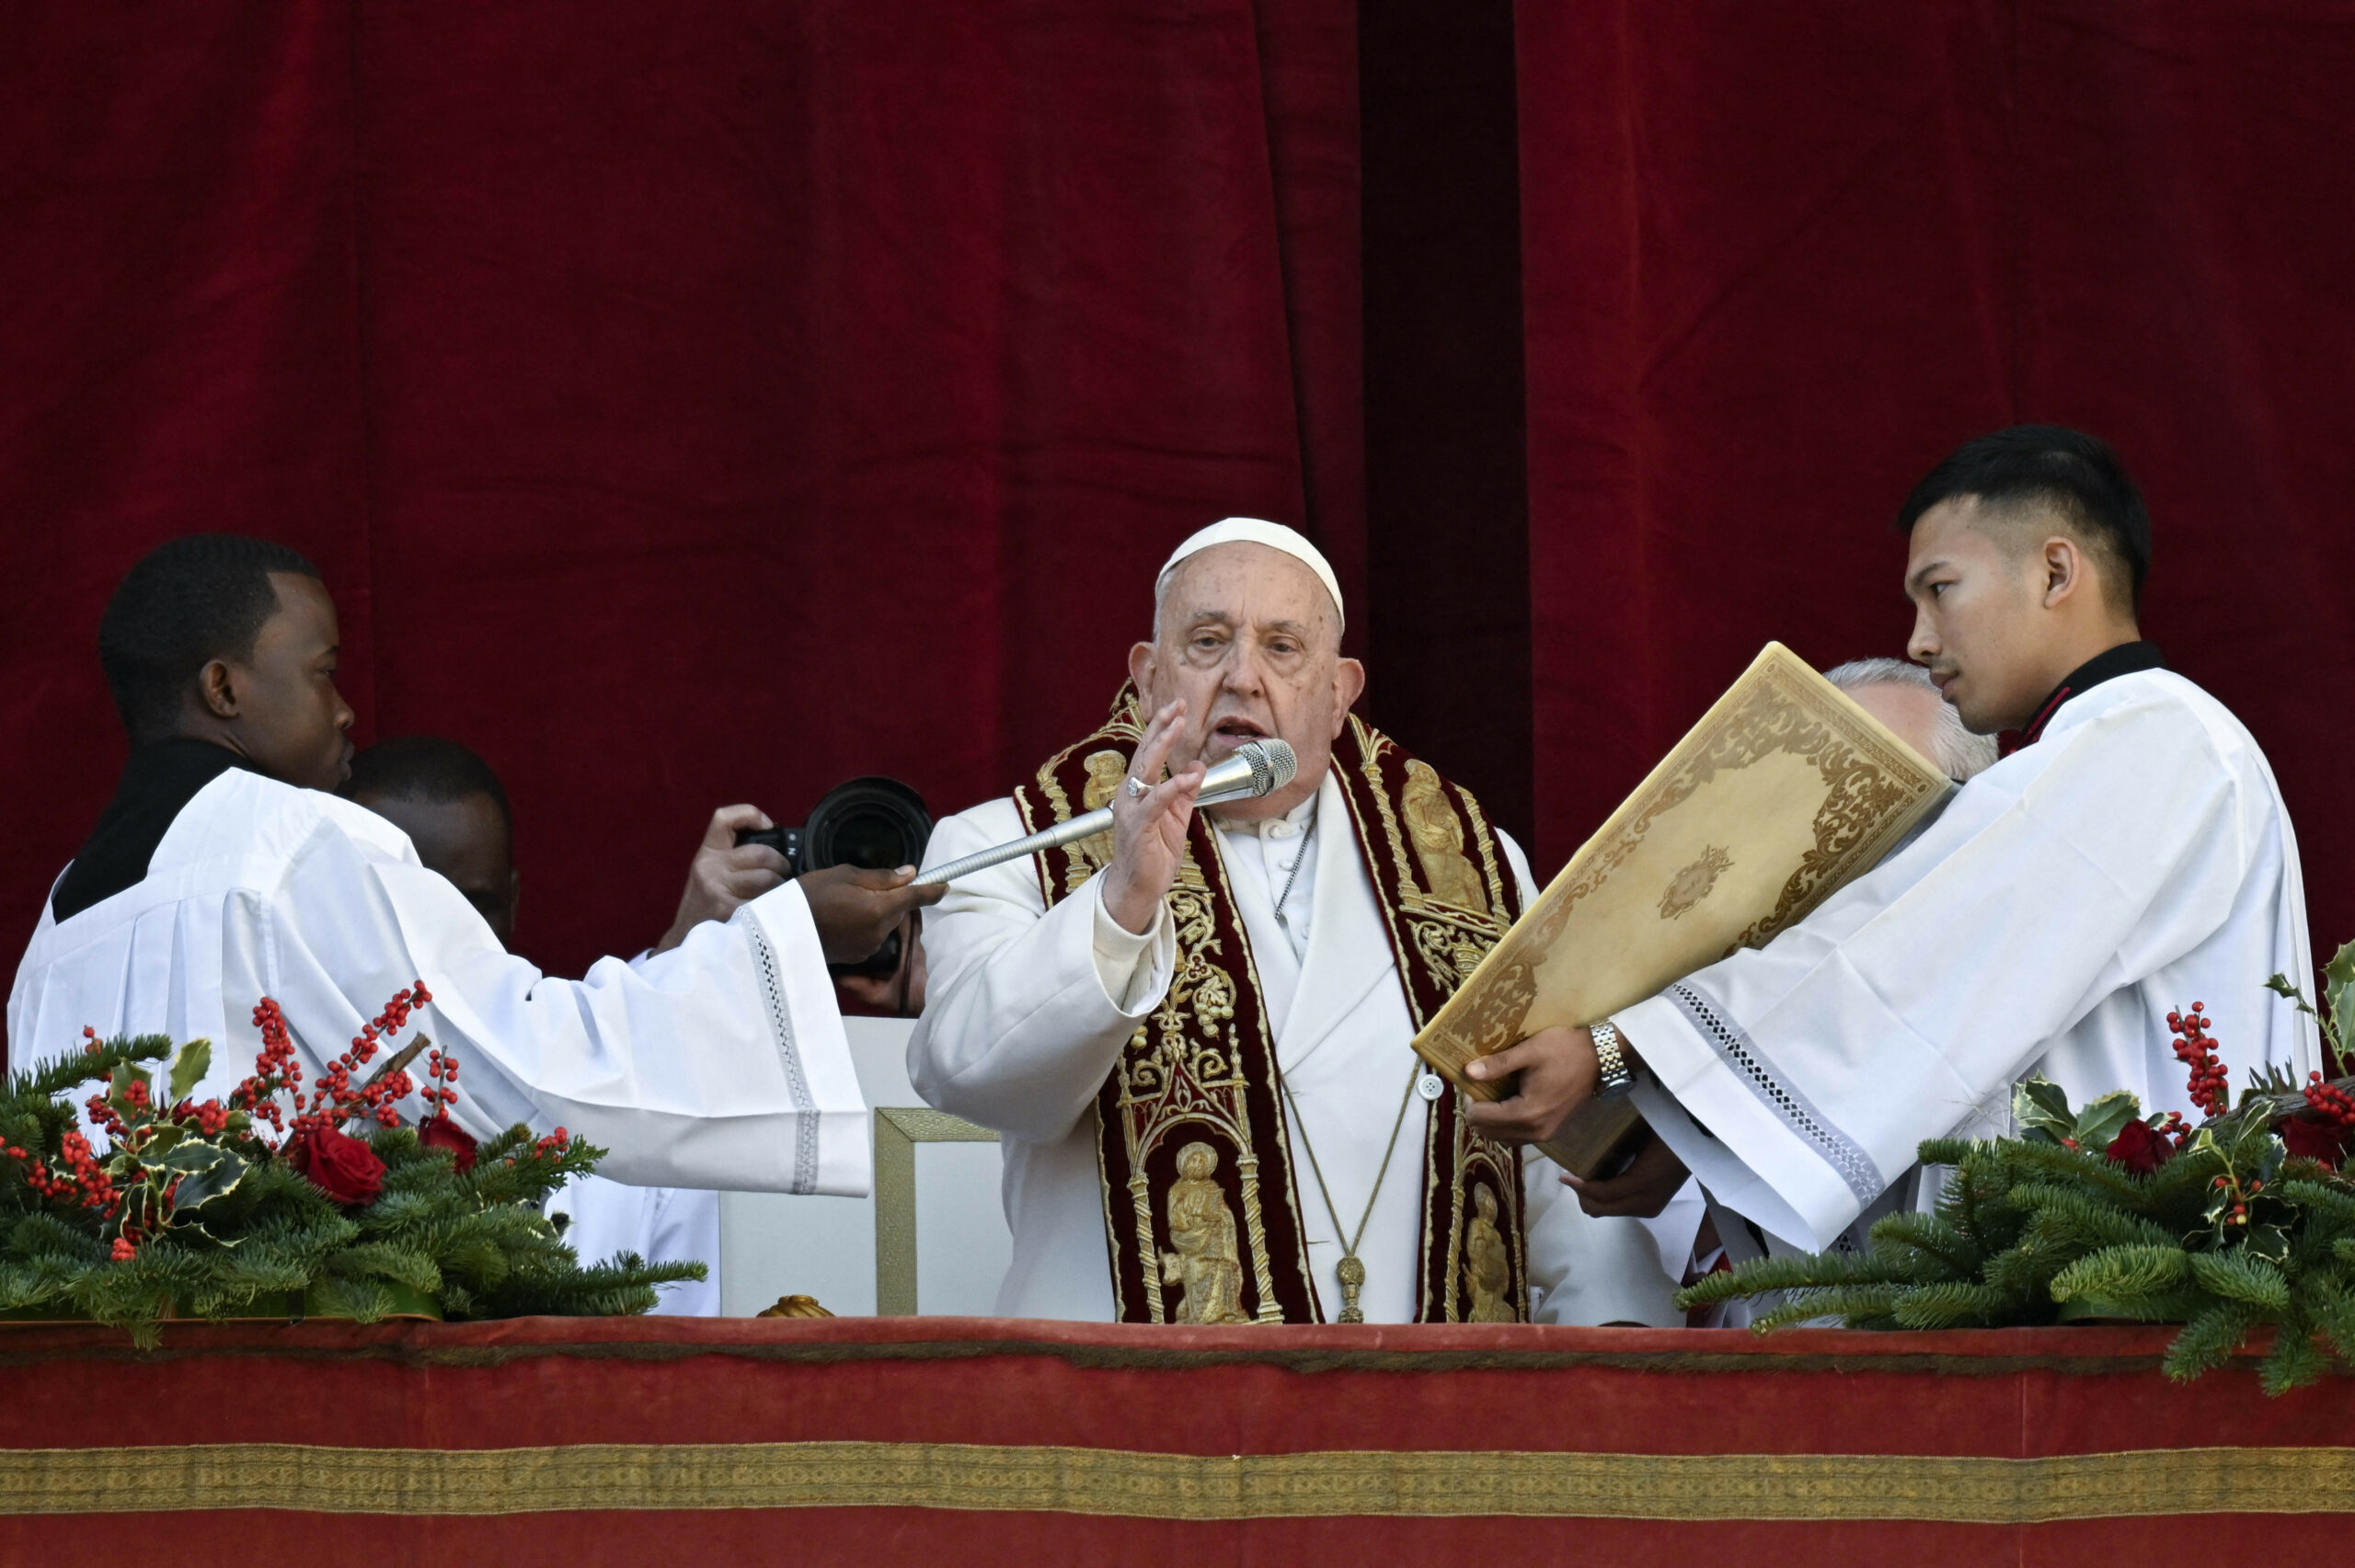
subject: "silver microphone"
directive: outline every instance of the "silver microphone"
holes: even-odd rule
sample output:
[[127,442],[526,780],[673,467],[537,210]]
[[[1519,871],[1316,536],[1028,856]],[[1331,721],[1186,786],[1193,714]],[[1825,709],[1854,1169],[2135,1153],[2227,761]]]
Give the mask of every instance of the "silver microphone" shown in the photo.
[[[1281,738],[1269,738],[1246,742],[1206,773],[1195,800],[1198,807],[1265,795],[1288,784],[1296,776],[1297,760],[1292,749]],[[1109,830],[1114,817],[1109,805],[1043,830],[923,872],[914,881],[919,886],[938,885],[1013,859],[1065,844]]]

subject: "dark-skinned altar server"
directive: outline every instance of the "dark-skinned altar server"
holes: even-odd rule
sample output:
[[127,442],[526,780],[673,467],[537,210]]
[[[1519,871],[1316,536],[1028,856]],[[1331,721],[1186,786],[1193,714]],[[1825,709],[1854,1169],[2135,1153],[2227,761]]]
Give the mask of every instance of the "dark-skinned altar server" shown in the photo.
[[[1108,803],[1117,822],[1109,834],[959,879],[926,923],[929,1004],[910,1046],[910,1078],[929,1104],[1001,1131],[1013,1257],[996,1308],[1008,1315],[1171,1322],[1474,1321],[1677,1322],[1650,1240],[1634,1221],[1590,1219],[1562,1196],[1551,1165],[1473,1134],[1455,1094],[1414,1058],[1408,1042],[1522,907],[1531,885],[1523,857],[1465,792],[1350,715],[1365,672],[1340,653],[1343,606],[1330,567],[1299,532],[1265,521],[1233,518],[1186,541],[1158,576],[1153,638],[1131,650],[1130,681],[1106,727],[1048,761],[1017,792],[941,822],[925,855],[936,865]],[[1297,778],[1275,794],[1195,812],[1202,771],[1257,737],[1281,737],[1298,754]]]
[[266,994],[281,1003],[311,1084],[396,991],[422,978],[435,1000],[415,1024],[463,1064],[455,1118],[478,1139],[521,1120],[543,1129],[557,1125],[612,1151],[607,1174],[649,1185],[859,1194],[870,1172],[866,1116],[824,962],[871,952],[921,893],[905,874],[820,874],[776,888],[636,967],[605,958],[579,982],[550,979],[504,948],[481,914],[447,879],[422,866],[408,836],[381,816],[330,794],[347,773],[351,714],[334,684],[339,636],[334,606],[314,567],[284,547],[237,536],[204,534],[164,544],[129,572],[100,622],[100,658],[133,746],[117,795],[52,891],[17,976],[7,1012],[12,1053],[28,1066],[77,1047],[83,1029],[213,1040],[213,1070],[196,1097],[223,1093],[250,1069],[253,1007]]
[[1922,1139],[2006,1132],[2015,1083],[2039,1072],[2080,1104],[2115,1089],[2133,1092],[2147,1112],[2194,1112],[2166,1014],[2204,1003],[2235,1084],[2253,1068],[2283,1067],[2301,1082],[2320,1061],[2315,1024],[2265,986],[2279,972],[2314,994],[2298,850],[2277,785],[2257,741],[2223,704],[2165,665],[2137,624],[2152,532],[2140,493],[2104,442],[2060,427],[2025,426],[1970,441],[1924,477],[1898,516],[1910,544],[1903,585],[1918,613],[1909,649],[1973,732],[2017,731],[2017,750],[1964,784],[1931,828],[1761,950],[1740,952],[1590,1029],[1549,1030],[1488,1059],[1490,1072],[1522,1070],[1517,1097],[1474,1114],[1499,1135],[1543,1138],[1608,1078],[1626,1084],[1662,1142],[1623,1178],[1586,1185],[1585,1200],[1616,1213],[1643,1212],[1638,1188],[1666,1197],[1687,1170],[1766,1242],[1821,1250],[1876,1207],[1901,1196]]

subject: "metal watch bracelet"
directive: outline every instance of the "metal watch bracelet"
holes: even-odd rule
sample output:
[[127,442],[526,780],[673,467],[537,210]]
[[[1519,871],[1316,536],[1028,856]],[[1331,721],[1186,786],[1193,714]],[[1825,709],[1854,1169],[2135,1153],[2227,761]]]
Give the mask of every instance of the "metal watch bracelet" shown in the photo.
[[1599,1099],[1615,1099],[1628,1094],[1634,1082],[1621,1042],[1621,1036],[1614,1024],[1606,1021],[1591,1024],[1590,1031],[1595,1048],[1599,1071],[1599,1081],[1595,1097]]

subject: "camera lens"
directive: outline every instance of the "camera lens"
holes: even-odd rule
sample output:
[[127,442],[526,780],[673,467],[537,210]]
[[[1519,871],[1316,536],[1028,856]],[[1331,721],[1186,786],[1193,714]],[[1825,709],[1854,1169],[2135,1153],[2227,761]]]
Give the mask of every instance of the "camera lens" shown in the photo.
[[920,863],[933,826],[922,796],[910,786],[889,777],[871,776],[852,780],[829,792],[810,813],[804,832],[805,868],[814,870],[841,864],[882,871]]

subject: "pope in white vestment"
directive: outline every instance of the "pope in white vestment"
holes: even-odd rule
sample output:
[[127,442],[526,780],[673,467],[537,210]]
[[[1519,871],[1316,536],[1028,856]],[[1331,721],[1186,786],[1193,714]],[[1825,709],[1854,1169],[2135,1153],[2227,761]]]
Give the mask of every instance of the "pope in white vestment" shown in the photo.
[[[1116,1316],[1097,1138],[1097,1097],[1132,1036],[1169,992],[1178,946],[1166,903],[1144,932],[1127,931],[1107,910],[1104,871],[1049,910],[1036,864],[1027,857],[958,879],[926,922],[928,1005],[910,1047],[910,1079],[928,1103],[1002,1133],[1005,1203],[1014,1253],[995,1306],[1004,1314],[1109,1322]],[[1247,941],[1281,1072],[1297,1202],[1322,1319],[1339,1315],[1335,1266],[1357,1227],[1366,1322],[1406,1322],[1416,1316],[1424,1130],[1440,1082],[1421,1070],[1408,1045],[1415,1032],[1382,910],[1338,783],[1328,768],[1304,800],[1267,820],[1216,822],[1220,854]],[[1527,1174],[1527,1274],[1537,1322],[1678,1323],[1652,1242],[1635,1221],[1588,1219],[1561,1190],[1554,1166],[1533,1153]],[[940,822],[925,854],[929,867],[1021,836],[1027,830],[1012,799],[994,800]],[[1314,546],[1289,529],[1235,519],[1187,543],[1166,569],[1220,544],[1257,544],[1310,565],[1338,611],[1339,593]],[[1500,833],[1496,837],[1524,898],[1533,886],[1522,852]],[[1403,1129],[1383,1173],[1395,1126]]]
[[454,1116],[478,1139],[522,1121],[542,1129],[558,1126],[613,1152],[601,1169],[628,1183],[856,1195],[867,1190],[870,1164],[865,1113],[816,929],[800,887],[791,881],[636,967],[604,958],[580,981],[553,979],[502,948],[478,912],[442,876],[424,869],[402,831],[363,807],[233,765],[204,784],[170,822],[139,881],[59,921],[46,907],[9,996],[9,1042],[27,1066],[77,1048],[86,1024],[105,1036],[155,1033],[214,1041],[212,1070],[195,1097],[221,1095],[247,1073],[258,1041],[248,1016],[264,995],[281,1003],[311,1083],[396,990],[423,979],[434,1000],[412,1023],[463,1064]]

